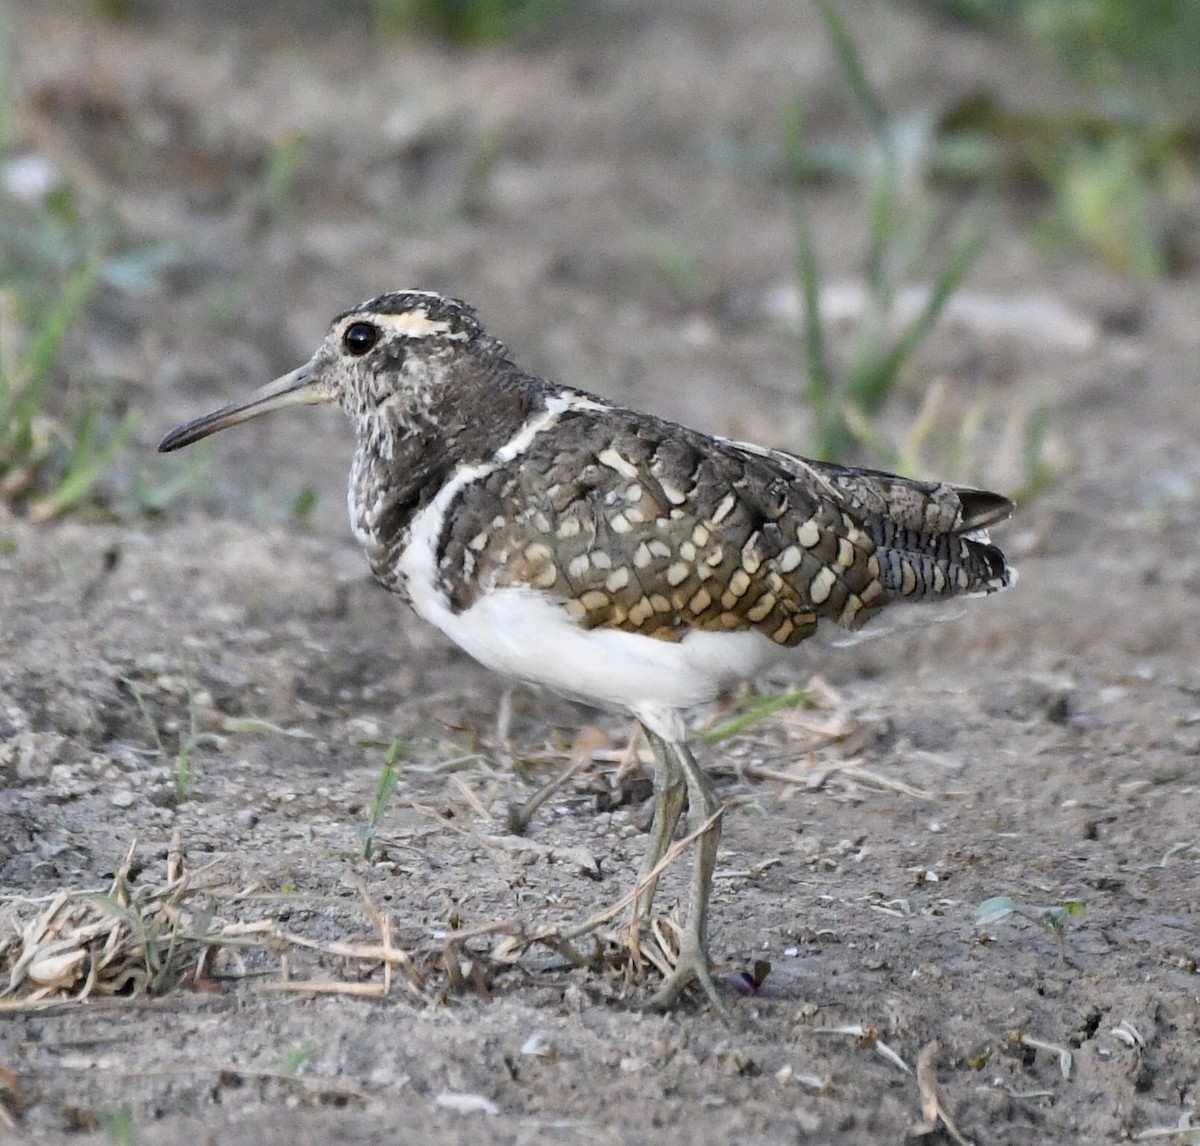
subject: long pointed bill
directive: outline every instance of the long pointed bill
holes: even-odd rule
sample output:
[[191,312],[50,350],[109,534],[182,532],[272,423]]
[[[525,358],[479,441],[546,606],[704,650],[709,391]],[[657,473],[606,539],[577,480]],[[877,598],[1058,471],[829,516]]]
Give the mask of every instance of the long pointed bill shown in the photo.
[[295,405],[323,404],[330,401],[316,390],[311,381],[311,363],[307,363],[297,369],[259,388],[242,401],[235,402],[176,427],[163,438],[158,447],[158,452],[169,452],[186,446],[219,431],[277,409]]

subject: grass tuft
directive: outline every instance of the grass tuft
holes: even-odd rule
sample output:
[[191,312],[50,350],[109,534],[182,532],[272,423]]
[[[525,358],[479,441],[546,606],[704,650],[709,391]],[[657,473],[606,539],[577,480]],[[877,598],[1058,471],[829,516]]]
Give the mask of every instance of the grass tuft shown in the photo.
[[134,433],[136,419],[130,412],[114,427],[95,402],[89,402],[73,426],[65,425],[48,414],[51,385],[66,335],[91,296],[97,280],[97,270],[89,265],[70,275],[58,297],[18,351],[14,351],[14,300],[11,292],[0,293],[0,499],[26,511],[32,519],[43,522],[80,504],[92,493],[100,477]]
[[979,179],[1012,187],[1024,199],[1034,187],[1049,198],[1039,228],[1045,240],[1085,248],[1112,269],[1150,281],[1174,272],[1198,256],[1185,237],[1195,229],[1197,206],[1194,171],[1200,151],[1200,75],[1194,63],[1200,55],[1200,6],[1193,0],[924,0],[925,4],[1014,38],[1023,38],[1057,58],[1084,88],[1084,111],[1052,106],[1017,112],[995,106],[987,96],[973,95],[943,119],[938,147],[942,174],[958,181]]
[[[180,805],[189,799],[191,782],[194,770],[192,754],[196,748],[214,743],[216,738],[212,734],[201,732],[198,725],[195,709],[194,694],[189,690],[188,701],[188,732],[180,736],[177,750],[175,754],[174,785],[176,800]],[[121,681],[129,691],[148,726],[159,755],[166,761],[172,757],[167,750],[156,721],[141,691],[135,682],[122,676]]]
[[[956,243],[945,266],[934,277],[932,288],[916,313],[897,332],[889,329],[898,289],[919,261],[926,262],[930,224],[910,201],[909,188],[928,157],[929,135],[917,122],[892,119],[867,78],[862,58],[847,26],[830,0],[818,0],[818,6],[852,94],[871,131],[871,154],[860,167],[864,184],[868,240],[863,270],[868,294],[867,314],[846,370],[836,373],[830,362],[821,325],[821,279],[811,227],[804,209],[802,186],[817,166],[809,156],[802,103],[796,98],[787,109],[784,165],[793,188],[797,222],[797,271],[801,292],[806,393],[815,423],[808,452],[822,460],[846,461],[866,446],[879,453],[885,444],[873,428],[880,412],[896,389],[906,367],[979,257],[987,236],[974,228]],[[903,460],[896,449],[883,449],[885,463],[899,469]]]

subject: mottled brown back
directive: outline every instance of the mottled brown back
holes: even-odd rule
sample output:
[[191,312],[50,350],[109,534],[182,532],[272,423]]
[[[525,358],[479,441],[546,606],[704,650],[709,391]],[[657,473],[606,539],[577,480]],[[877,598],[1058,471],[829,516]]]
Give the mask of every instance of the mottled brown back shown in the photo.
[[782,453],[711,438],[653,417],[617,408],[568,410],[520,456],[464,488],[448,514],[439,549],[439,569],[453,608],[461,612],[491,587],[525,584],[556,597],[584,627],[609,626],[674,641],[691,629],[726,631],[757,629],[782,646],[793,646],[812,633],[819,617],[853,628],[892,600],[918,600],[1000,590],[1012,580],[1002,553],[975,532],[1007,516],[1013,506],[999,495],[799,459]]

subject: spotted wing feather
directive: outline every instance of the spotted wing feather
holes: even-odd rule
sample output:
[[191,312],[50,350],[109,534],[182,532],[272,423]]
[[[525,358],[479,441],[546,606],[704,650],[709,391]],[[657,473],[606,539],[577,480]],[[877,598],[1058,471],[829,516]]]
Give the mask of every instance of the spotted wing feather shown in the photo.
[[830,466],[706,436],[647,415],[615,408],[570,410],[516,459],[465,487],[447,520],[438,563],[453,608],[464,611],[487,588],[523,584],[556,597],[584,627],[608,626],[674,641],[693,629],[728,631],[757,629],[780,645],[793,646],[812,633],[820,617],[854,627],[892,599],[934,597],[1000,588],[1008,575],[1001,554],[973,533],[1002,514],[1003,498],[866,471]]

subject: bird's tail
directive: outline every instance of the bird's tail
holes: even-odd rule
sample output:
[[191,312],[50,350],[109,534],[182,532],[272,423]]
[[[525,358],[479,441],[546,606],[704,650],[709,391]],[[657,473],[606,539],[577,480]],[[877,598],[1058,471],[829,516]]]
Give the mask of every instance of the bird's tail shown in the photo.
[[1017,576],[1000,549],[989,542],[988,527],[1005,520],[1015,508],[1011,500],[999,494],[941,483],[913,480],[877,471],[819,463],[809,463],[837,492],[860,526],[872,536],[880,564],[880,579],[889,600],[935,600],[964,595],[979,595],[1000,591],[1014,584]]

